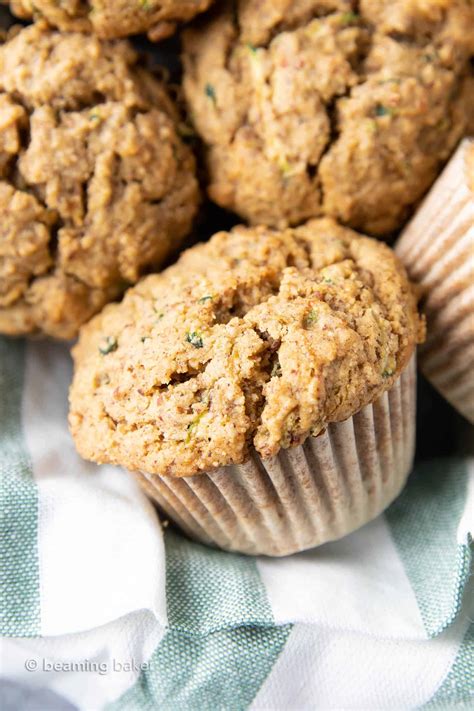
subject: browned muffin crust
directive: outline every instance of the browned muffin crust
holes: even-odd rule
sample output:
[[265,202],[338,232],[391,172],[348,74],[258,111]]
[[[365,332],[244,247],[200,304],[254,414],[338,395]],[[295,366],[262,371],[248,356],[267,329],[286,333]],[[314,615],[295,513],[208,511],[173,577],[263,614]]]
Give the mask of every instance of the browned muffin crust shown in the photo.
[[409,359],[424,330],[416,311],[416,300],[403,268],[389,247],[341,227],[329,219],[319,219],[295,229],[277,232],[266,228],[237,227],[230,233],[220,232],[207,243],[186,251],[177,263],[160,274],[149,276],[128,292],[121,304],[110,305],[83,328],[73,353],[76,369],[70,396],[70,427],[79,451],[86,458],[162,475],[187,476],[245,460],[252,445],[264,459],[322,432],[329,423],[348,418],[390,388]]
[[206,10],[213,0],[60,0],[0,0],[4,4],[9,4],[12,12],[18,17],[28,19],[44,19],[51,25],[65,31],[93,32],[103,39],[118,38],[140,33],[147,33],[151,40],[157,41],[169,36],[175,31],[178,23],[191,20],[195,15]]
[[62,338],[73,338],[81,324],[140,277],[145,269],[158,266],[189,231],[199,200],[193,155],[176,134],[177,116],[163,84],[137,64],[137,56],[126,41],[106,42],[78,33],[61,34],[38,24],[21,31],[0,48],[0,208],[2,215],[0,230],[0,332],[10,334],[40,332]]
[[437,175],[474,114],[474,84],[468,61],[474,47],[474,6],[465,0],[362,0],[358,3],[347,0],[242,0],[233,7],[231,2],[220,3],[209,18],[184,32],[184,88],[194,125],[205,144],[210,196],[217,204],[232,210],[251,223],[277,226],[294,225],[322,213],[370,234],[385,235],[399,228]]

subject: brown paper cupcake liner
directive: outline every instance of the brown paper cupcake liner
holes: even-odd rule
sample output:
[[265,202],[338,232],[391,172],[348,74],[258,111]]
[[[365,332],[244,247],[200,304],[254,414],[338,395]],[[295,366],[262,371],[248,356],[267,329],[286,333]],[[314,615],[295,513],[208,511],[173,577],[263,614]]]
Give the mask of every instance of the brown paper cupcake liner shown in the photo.
[[139,473],[135,474],[143,488],[167,516],[172,519],[191,537],[207,544],[242,553],[281,556],[304,550],[341,537],[358,528],[381,513],[402,489],[412,465],[415,443],[416,368],[415,355],[390,391],[352,417],[343,422],[331,424],[321,436],[308,438],[302,446],[282,451],[276,457],[263,461],[254,449],[245,464],[223,467],[209,473],[184,478],[164,477]]
[[460,145],[452,159],[397,243],[396,252],[405,265],[411,279],[421,285],[428,328],[427,341],[419,350],[419,362],[422,371],[443,396],[469,420],[474,423],[474,155],[474,140],[466,139]]

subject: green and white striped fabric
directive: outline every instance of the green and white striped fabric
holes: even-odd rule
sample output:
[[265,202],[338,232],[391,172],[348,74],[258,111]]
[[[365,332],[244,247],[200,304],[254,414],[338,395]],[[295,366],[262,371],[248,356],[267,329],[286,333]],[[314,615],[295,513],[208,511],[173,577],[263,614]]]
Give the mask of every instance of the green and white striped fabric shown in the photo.
[[[29,709],[193,710],[474,708],[474,578],[470,580],[474,510],[474,466],[467,460],[428,461],[413,473],[406,490],[385,514],[342,541],[284,559],[252,558],[218,552],[194,543],[167,527],[163,535],[154,510],[126,473],[113,467],[96,467],[81,461],[74,451],[66,426],[70,358],[64,346],[0,340],[0,575],[1,671],[4,689],[26,689]],[[45,687],[51,699],[45,706]]]

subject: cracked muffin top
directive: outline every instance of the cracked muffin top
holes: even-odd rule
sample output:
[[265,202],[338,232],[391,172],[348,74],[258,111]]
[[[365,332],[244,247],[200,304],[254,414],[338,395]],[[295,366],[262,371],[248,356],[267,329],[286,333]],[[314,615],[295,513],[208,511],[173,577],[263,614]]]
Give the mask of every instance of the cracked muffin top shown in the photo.
[[190,230],[199,199],[194,158],[177,134],[178,117],[162,83],[137,63],[137,56],[126,41],[105,42],[80,33],[60,34],[41,25],[30,25],[0,47],[0,208],[2,215],[0,230],[0,334],[42,333],[61,338],[74,338],[80,325],[151,267],[158,267]]
[[65,31],[93,32],[103,39],[118,38],[140,33],[147,33],[151,41],[157,41],[169,36],[176,30],[177,23],[188,21],[201,12],[205,11],[213,0],[59,0],[0,0],[4,4],[9,5],[12,12],[18,17],[26,19],[44,19],[51,25]]
[[111,304],[83,328],[74,350],[75,374],[70,394],[70,428],[81,456],[100,463],[110,462],[152,474],[186,476],[246,460],[252,445],[264,459],[277,454],[280,449],[300,445],[307,436],[320,434],[329,423],[348,418],[389,389],[406,364],[424,330],[417,313],[415,297],[404,270],[392,251],[385,245],[340,226],[326,217],[286,231],[238,226],[231,231],[218,233],[208,242],[186,251],[176,264],[160,274],[147,277],[127,292],[122,304]]
[[467,29],[474,26],[474,5],[466,0],[315,0],[242,0],[217,4],[215,11],[184,33],[184,90],[194,125],[205,144],[210,199],[252,223],[278,226],[295,225],[320,214],[330,215],[358,230],[381,236],[392,233],[402,225],[414,204],[428,189],[474,115],[474,82],[468,59],[474,51],[474,34]]

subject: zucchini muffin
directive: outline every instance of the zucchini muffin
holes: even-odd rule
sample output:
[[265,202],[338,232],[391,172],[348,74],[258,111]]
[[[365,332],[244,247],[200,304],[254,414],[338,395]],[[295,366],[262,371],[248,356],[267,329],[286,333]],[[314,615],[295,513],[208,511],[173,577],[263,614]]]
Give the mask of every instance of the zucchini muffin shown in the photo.
[[418,284],[423,300],[423,309],[426,315],[428,328],[427,340],[420,351],[420,365],[424,374],[446,399],[474,425],[474,418],[474,145],[474,137],[463,141],[398,241],[396,251],[414,282]]
[[93,32],[103,39],[118,38],[140,33],[147,33],[151,41],[158,41],[174,33],[177,23],[188,21],[208,8],[213,0],[61,0],[6,0],[1,0],[4,4],[8,4],[12,12],[18,17],[26,19],[44,19],[51,25],[65,31]]
[[194,124],[204,143],[211,199],[253,224],[278,226],[295,225],[322,213],[362,231],[381,236],[399,229],[420,197],[425,193],[462,135],[474,111],[474,86],[468,58],[474,51],[474,6],[465,0],[362,0],[358,3],[347,0],[242,0],[236,3],[222,2],[210,16],[184,32],[184,89]]
[[[327,218],[285,231],[237,227],[185,252],[176,264],[160,274],[147,277],[128,292],[121,304],[110,305],[84,327],[73,353],[76,369],[70,395],[70,428],[81,456],[96,462],[118,464],[143,474],[145,486],[169,514],[200,539],[247,552],[281,553],[303,548],[343,534],[377,514],[399,491],[409,470],[413,437],[412,369],[401,398],[400,383],[424,329],[417,314],[415,296],[400,263],[388,247],[341,227]],[[317,444],[330,423],[344,422],[395,388],[399,413],[387,430],[386,411],[358,425],[364,476],[348,506],[326,495],[327,506],[342,506],[342,521],[333,519],[328,531],[321,524],[323,514],[315,511],[312,530],[296,541],[263,531],[257,521],[257,541],[246,542],[240,525],[250,525],[255,512],[240,476],[254,463],[251,485],[255,487],[268,468],[310,439]],[[213,534],[214,515],[196,528],[181,522],[203,504],[199,497],[181,513],[159,496],[159,487],[204,486],[215,476],[222,475],[227,486],[233,479],[243,511],[232,508],[233,534],[225,541]],[[343,453],[331,472],[332,488],[346,473]],[[405,428],[398,445],[407,449],[393,457],[393,439],[398,427]],[[278,520],[291,517],[281,500],[274,505]],[[217,508],[223,515],[221,487],[212,483]],[[317,465],[306,474],[319,487]],[[354,477],[354,464],[350,456],[349,477]],[[366,457],[377,458],[376,472]],[[287,487],[294,477],[292,473],[285,478]],[[387,446],[394,461],[386,461]]]
[[137,56],[126,41],[107,42],[79,33],[62,34],[34,24],[15,35],[0,48],[0,206],[2,221],[0,228],[0,333],[12,334],[42,333],[61,338],[74,338],[80,325],[150,268],[159,266],[190,230],[199,200],[194,158],[177,134],[178,116],[164,85],[138,63]]

